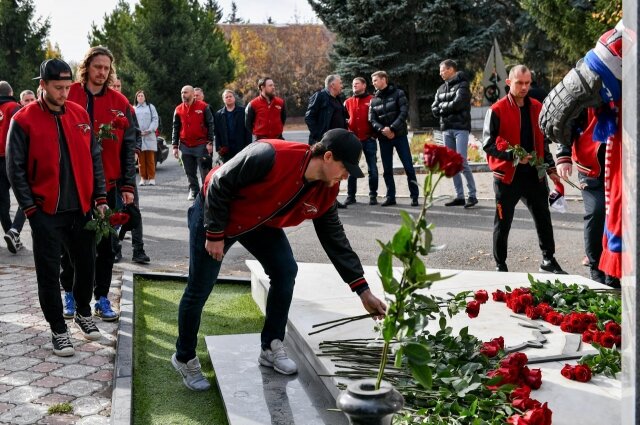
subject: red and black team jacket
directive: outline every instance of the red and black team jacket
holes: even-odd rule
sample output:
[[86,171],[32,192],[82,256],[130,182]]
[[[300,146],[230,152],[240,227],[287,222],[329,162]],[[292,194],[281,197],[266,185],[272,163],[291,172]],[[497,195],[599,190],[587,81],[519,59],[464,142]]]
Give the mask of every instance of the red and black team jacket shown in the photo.
[[83,108],[72,102],[67,102],[60,113],[50,111],[42,99],[27,105],[15,114],[10,125],[7,148],[7,174],[19,205],[27,216],[31,216],[39,209],[48,214],[56,214],[60,190],[60,161],[60,136],[59,131],[63,131],[67,146],[79,202],[83,213],[87,213],[92,206],[92,199],[97,205],[106,203],[105,182],[99,146],[93,135],[88,114]]
[[13,97],[9,96],[0,96],[0,157],[4,157],[6,149],[7,136],[11,119],[14,114],[19,110],[21,106]]
[[278,228],[295,226],[308,219],[312,219],[318,237],[325,251],[343,280],[349,284],[352,290],[359,294],[368,288],[359,258],[350,247],[335,206],[339,185],[328,186],[322,182],[314,182],[304,190],[304,174],[311,158],[310,147],[306,144],[276,140],[263,140],[248,146],[223,166],[214,169],[207,175],[203,189],[205,200],[204,222],[207,240],[218,241],[227,238],[236,238],[263,225]]
[[259,139],[281,139],[286,118],[286,112],[285,103],[282,98],[274,96],[269,102],[264,96],[260,95],[255,98],[247,105],[245,113],[245,121],[247,129]]
[[[510,93],[491,106],[486,115],[483,130],[483,148],[487,154],[488,164],[493,173],[494,177],[506,184],[510,184],[513,180],[517,168],[513,164],[513,153],[499,150],[496,145],[496,141],[505,141],[512,146],[520,145],[521,118],[520,109]],[[547,174],[556,173],[555,164],[538,123],[538,119],[542,106],[540,102],[527,96],[524,101],[529,103],[530,119],[533,132],[534,149],[538,157],[544,157],[544,162],[549,166]]]
[[366,93],[361,95],[348,98],[344,104],[349,117],[348,128],[350,131],[354,132],[360,141],[365,141],[373,137],[374,137],[374,131],[372,126],[368,119],[369,106],[372,98],[370,94]]
[[[572,146],[558,145],[557,154],[557,164],[562,164],[575,162],[579,172],[589,177],[596,178],[600,176],[604,165],[598,157],[599,149],[606,149],[606,144],[593,141],[593,135],[594,129],[598,121],[595,115],[595,109],[589,108],[587,112],[586,122],[585,120],[586,128],[584,131],[572,138]],[[602,154],[602,161],[605,159]]]
[[177,146],[181,143],[189,147],[195,147],[214,141],[213,122],[213,117],[210,106],[202,101],[196,100],[190,105],[183,102],[176,107],[173,119],[172,146]]
[[119,191],[133,193],[135,181],[135,162],[136,132],[128,100],[120,93],[105,86],[100,93],[93,95],[86,90],[80,83],[73,83],[70,89],[68,100],[74,102],[84,108],[88,112],[93,132],[97,135],[102,124],[110,124],[117,140],[106,139],[102,141],[102,157],[106,188],[108,192],[118,184]]

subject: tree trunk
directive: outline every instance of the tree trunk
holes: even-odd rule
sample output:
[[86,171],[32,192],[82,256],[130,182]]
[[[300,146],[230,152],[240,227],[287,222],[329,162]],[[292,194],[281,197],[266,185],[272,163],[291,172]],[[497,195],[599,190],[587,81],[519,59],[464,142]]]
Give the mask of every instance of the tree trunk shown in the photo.
[[417,90],[418,76],[412,73],[408,77],[408,93],[407,93],[409,100],[409,117],[410,125],[411,129],[416,129],[420,127],[420,119],[418,101],[418,94]]

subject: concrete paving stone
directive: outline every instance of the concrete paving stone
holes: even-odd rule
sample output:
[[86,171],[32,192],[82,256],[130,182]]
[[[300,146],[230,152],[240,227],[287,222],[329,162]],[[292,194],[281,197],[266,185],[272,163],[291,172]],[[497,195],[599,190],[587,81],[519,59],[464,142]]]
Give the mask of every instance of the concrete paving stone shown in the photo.
[[31,385],[43,387],[47,388],[51,388],[56,387],[65,383],[69,381],[69,379],[63,377],[51,376],[46,376],[42,378],[32,382]]
[[22,356],[31,351],[38,349],[39,347],[27,344],[17,343],[15,344],[11,344],[4,346],[0,348],[0,354],[10,356]]
[[[69,402],[75,399],[75,397],[68,395],[60,394],[56,392],[53,392],[43,397],[41,397],[33,401],[33,403],[38,403],[47,406]],[[56,391],[55,389],[52,391]]]
[[0,291],[0,298],[5,298],[18,297],[24,294],[25,292],[26,291],[16,290],[12,290]]
[[110,400],[105,398],[90,396],[85,397],[81,397],[75,400],[71,404],[74,409],[74,413],[79,416],[83,417],[93,415],[97,415],[107,407],[109,406]]
[[100,344],[96,342],[86,342],[84,343],[80,343],[74,347],[76,351],[81,351],[90,353],[95,352],[103,348],[104,347]]
[[29,314],[38,316],[37,315],[42,314],[42,309],[38,306],[31,306],[21,311],[21,313]]
[[[18,371],[27,369],[32,367],[37,364],[42,363],[38,359],[27,357],[18,357],[16,358],[10,358],[1,362],[0,363],[0,369],[11,371]],[[39,372],[38,370],[33,372]]]
[[81,419],[77,422],[76,421],[76,425],[109,425],[110,423],[110,418],[102,415],[91,415],[93,416],[88,416]]
[[25,385],[23,386],[17,387],[5,393],[0,395],[0,402],[6,402],[16,404],[21,404],[28,403],[49,393],[51,391],[46,388],[37,387]]
[[43,362],[39,361],[38,364],[37,364],[30,368],[28,370],[36,372],[48,373],[62,367],[62,364],[58,363],[48,362]]
[[32,326],[24,328],[22,332],[31,334],[36,335],[36,336],[44,331],[49,329],[48,325],[37,325],[37,324]]
[[5,305],[0,305],[0,314],[9,313],[14,313],[20,311],[25,314],[29,314],[29,313],[22,311],[28,308],[28,306],[21,304],[3,304]]
[[15,425],[30,424],[34,424],[47,414],[47,410],[43,405],[23,404],[16,407],[0,415],[0,421],[5,421]]
[[36,380],[44,376],[44,374],[40,373],[21,370],[22,371],[17,371],[7,375],[0,377],[0,383],[7,385],[11,385],[16,387],[19,386],[27,385]]
[[9,391],[14,388],[14,387],[10,385],[0,384],[0,394],[5,393]]
[[83,378],[97,371],[96,367],[77,364],[70,364],[62,367],[50,373],[52,376],[65,377],[63,378],[76,379]]
[[46,416],[36,423],[39,425],[69,425],[76,424],[80,417],[72,414],[55,414]]
[[0,377],[3,376],[7,375],[7,374],[11,373],[10,371],[2,370],[0,370]]
[[101,370],[91,375],[87,376],[87,379],[105,382],[110,382],[113,378],[113,371],[111,370]]
[[44,361],[64,364],[66,365],[79,363],[82,360],[90,356],[90,353],[82,352],[75,352],[74,356],[64,357],[60,357],[53,354],[51,349],[47,350],[49,355]]
[[51,361],[50,359],[51,357],[55,357],[55,360],[56,359],[60,358],[58,356],[53,356],[52,353],[52,348],[40,348],[38,349],[33,351],[26,354],[27,356],[35,358],[43,359],[47,358],[47,361]]
[[[43,318],[40,312],[39,314],[25,314],[23,318],[21,320],[22,323],[33,324],[41,322]],[[18,313],[13,313],[16,314],[20,314]]]
[[0,335],[3,335],[11,333],[22,332],[25,330],[25,326],[10,322],[6,322],[0,319]]
[[24,342],[30,345],[42,345],[37,343],[27,342],[28,339],[33,338],[31,334],[19,332],[14,333],[4,334],[0,337],[0,345],[3,345]]
[[14,297],[10,297],[0,298],[0,305],[13,304],[28,304],[27,298],[22,296],[18,296]]
[[15,405],[6,403],[0,403],[0,413],[3,413],[9,410],[14,407],[15,407]]
[[94,366],[98,367],[108,363],[113,360],[106,356],[95,355],[87,358],[81,361],[80,364],[86,365],[89,366]]
[[34,336],[29,334],[25,334],[32,338],[24,342],[28,344],[41,346],[51,342],[51,337],[50,335],[46,336]]
[[[76,397],[85,396],[101,389],[104,384],[96,381],[90,381],[82,379],[77,380],[73,380],[61,386],[57,387],[56,392],[58,393],[75,396]],[[1,397],[0,401],[2,401]]]
[[96,353],[94,354],[105,356],[115,356],[116,352],[114,347],[105,347],[100,350],[96,351]]

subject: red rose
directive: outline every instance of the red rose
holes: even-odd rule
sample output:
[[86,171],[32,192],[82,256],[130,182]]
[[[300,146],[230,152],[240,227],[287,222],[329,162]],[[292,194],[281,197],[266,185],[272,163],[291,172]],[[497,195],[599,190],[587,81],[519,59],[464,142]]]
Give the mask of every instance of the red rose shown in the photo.
[[524,383],[533,389],[539,389],[542,383],[541,381],[542,379],[541,369],[530,369],[526,366],[522,367],[521,375]]
[[525,309],[525,313],[526,315],[529,319],[534,320],[539,319],[539,313],[537,309],[533,306],[527,306]]
[[573,380],[575,379],[575,374],[573,365],[565,364],[561,371],[562,376],[563,376],[568,379]]
[[492,295],[493,301],[500,302],[504,302],[506,301],[506,297],[504,292],[500,290],[496,290],[496,291],[492,293]]
[[475,301],[469,301],[467,304],[465,312],[467,313],[470,318],[474,318],[478,316],[480,309],[480,304],[479,302],[474,300]]
[[621,335],[617,335],[616,334],[614,343],[616,347],[620,349],[622,347],[621,340]]
[[576,365],[573,369],[575,380],[579,382],[587,382],[591,379],[592,375],[591,369],[587,365],[583,365],[579,364],[580,365]]
[[112,121],[111,125],[113,129],[126,129],[129,125],[129,123],[128,119],[124,116],[118,116]]
[[537,400],[528,397],[526,398],[522,398],[514,399],[512,402],[513,407],[514,407],[520,410],[525,411],[527,410],[541,407],[541,403]]
[[526,354],[521,352],[516,352],[510,354],[504,358],[500,362],[500,367],[511,367],[513,366],[520,369],[527,364],[528,358]]
[[591,323],[587,326],[587,330],[592,331],[590,332],[595,332],[599,331],[599,329],[596,323],[594,322],[595,323]]
[[541,407],[532,409],[526,412],[523,418],[526,422],[524,423],[531,425],[552,425],[552,411],[547,407],[547,403],[544,403]]
[[507,150],[509,147],[509,143],[504,139],[500,137],[499,136],[496,140],[496,147],[499,151],[503,152]]
[[590,342],[594,341],[594,332],[588,330],[582,333],[582,341],[586,343],[592,343]]
[[456,152],[451,150],[455,155],[451,155],[447,158],[448,160],[442,168],[442,170],[446,177],[452,177],[460,173],[463,169],[463,159],[461,155]]
[[524,294],[519,297],[520,302],[526,307],[532,305],[534,300],[533,301],[533,296],[530,294]]
[[569,333],[574,333],[574,328],[570,322],[571,321],[565,320],[561,323],[560,327],[562,331]]
[[124,213],[117,212],[112,214],[109,218],[109,222],[111,226],[117,226],[125,224],[129,219],[129,215]]
[[541,303],[536,306],[536,307],[539,311],[540,316],[544,316],[548,313],[554,310],[553,309],[548,303]]
[[433,172],[443,172],[446,177],[452,177],[462,171],[463,165],[463,157],[455,151],[445,147],[432,144],[425,144],[424,151],[424,166]]
[[614,335],[621,335],[621,326],[615,322],[611,321],[605,324],[605,331],[610,333]]
[[599,340],[598,339],[599,344],[606,348],[612,348],[615,343],[616,338],[614,337],[616,336],[608,332],[603,332],[605,333],[601,334]]
[[490,358],[494,357],[498,354],[499,350],[504,348],[504,341],[503,337],[498,337],[500,338],[495,338],[489,342],[484,342],[480,350],[480,353]]
[[594,313],[585,313],[583,316],[584,320],[587,324],[588,325],[594,323],[594,324],[597,323],[597,318]]
[[531,389],[528,386],[524,385],[518,387],[511,392],[510,396],[511,400],[514,400],[518,398],[529,398],[531,393]]
[[488,294],[486,290],[479,290],[475,292],[474,296],[475,300],[482,304],[486,303],[488,299]]
[[564,318],[564,316],[560,313],[553,311],[554,312],[550,312],[545,316],[545,320],[550,323],[557,326],[561,325],[562,322]]

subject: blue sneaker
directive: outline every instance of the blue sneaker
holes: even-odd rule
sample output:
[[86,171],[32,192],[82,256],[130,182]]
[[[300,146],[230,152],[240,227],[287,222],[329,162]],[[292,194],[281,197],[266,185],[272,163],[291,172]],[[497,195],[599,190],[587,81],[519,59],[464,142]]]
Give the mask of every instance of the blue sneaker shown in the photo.
[[114,321],[118,320],[119,316],[116,312],[113,311],[111,307],[110,302],[107,297],[101,296],[94,306],[94,314],[98,317],[107,322]]
[[70,319],[74,318],[76,310],[76,306],[73,294],[70,292],[64,292],[64,296],[63,317],[66,319]]

